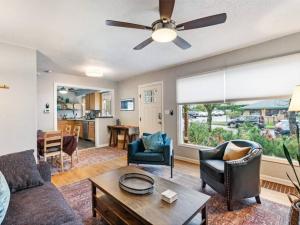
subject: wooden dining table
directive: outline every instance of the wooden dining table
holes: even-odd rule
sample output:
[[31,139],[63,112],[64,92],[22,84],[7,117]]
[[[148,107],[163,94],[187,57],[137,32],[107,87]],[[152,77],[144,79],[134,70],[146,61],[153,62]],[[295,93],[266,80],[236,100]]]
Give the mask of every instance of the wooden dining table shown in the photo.
[[134,137],[138,135],[139,135],[139,128],[138,126],[126,125],[109,125],[107,126],[110,131],[110,135],[109,146],[117,146],[118,144],[118,136],[119,134],[123,134],[124,135],[123,148],[124,150],[126,147],[126,141],[127,139],[130,143]]
[[[65,134],[63,134],[63,152],[64,152],[70,156],[72,156],[72,155],[76,149],[78,144],[77,141],[77,139],[75,135]],[[43,155],[44,145],[44,132],[39,132],[37,136],[37,147],[39,155]]]

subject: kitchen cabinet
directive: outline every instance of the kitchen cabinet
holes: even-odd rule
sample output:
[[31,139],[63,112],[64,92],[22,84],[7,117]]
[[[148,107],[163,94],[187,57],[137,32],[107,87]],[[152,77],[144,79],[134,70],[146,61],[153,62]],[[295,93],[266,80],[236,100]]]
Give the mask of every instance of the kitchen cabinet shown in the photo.
[[58,120],[57,126],[57,130],[62,131],[66,128],[65,127],[68,123],[67,122],[69,121],[63,120]]
[[87,94],[85,97],[85,102],[86,110],[100,110],[101,108],[100,109],[101,103],[101,94],[99,92],[95,92],[93,93]]
[[[68,125],[71,125],[71,130],[72,132],[75,126],[79,126],[80,128],[79,138],[86,139],[93,141],[95,141],[95,123],[94,121],[78,120],[58,120],[57,127],[58,130],[65,131],[65,127]],[[86,136],[84,136],[84,123],[87,124],[86,131]]]
[[87,94],[85,97],[85,108],[86,110],[90,110],[90,94]]
[[65,131],[65,127],[68,125],[71,125],[71,131],[73,131],[75,121],[74,123],[74,120],[58,120],[57,126],[57,130],[64,131]]
[[95,122],[89,122],[88,129],[88,139],[92,141],[95,141]]

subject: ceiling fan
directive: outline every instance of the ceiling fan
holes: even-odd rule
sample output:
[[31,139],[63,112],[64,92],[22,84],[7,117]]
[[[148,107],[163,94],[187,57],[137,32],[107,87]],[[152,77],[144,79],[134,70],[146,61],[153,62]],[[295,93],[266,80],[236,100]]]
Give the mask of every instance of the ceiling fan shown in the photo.
[[175,0],[159,0],[159,5],[160,19],[152,23],[152,25],[148,26],[130,23],[118,21],[110,20],[106,20],[106,25],[112,26],[123,27],[127,28],[140,29],[152,31],[151,37],[147,39],[135,47],[134,46],[134,50],[140,50],[142,49],[154,41],[161,42],[172,42],[182,49],[187,49],[191,47],[191,45],[177,34],[177,31],[181,31],[200,28],[215,25],[220,24],[225,22],[227,17],[226,13],[223,13],[198,19],[183,23],[177,25],[175,21],[171,19],[175,3]]

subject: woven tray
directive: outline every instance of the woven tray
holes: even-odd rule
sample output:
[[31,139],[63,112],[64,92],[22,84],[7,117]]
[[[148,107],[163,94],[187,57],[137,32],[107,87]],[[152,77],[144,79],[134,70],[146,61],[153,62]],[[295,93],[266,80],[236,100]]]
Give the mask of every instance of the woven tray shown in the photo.
[[153,193],[154,185],[154,179],[149,176],[143,174],[135,173],[127,173],[120,177],[119,184],[120,188],[130,193],[138,195],[144,195]]

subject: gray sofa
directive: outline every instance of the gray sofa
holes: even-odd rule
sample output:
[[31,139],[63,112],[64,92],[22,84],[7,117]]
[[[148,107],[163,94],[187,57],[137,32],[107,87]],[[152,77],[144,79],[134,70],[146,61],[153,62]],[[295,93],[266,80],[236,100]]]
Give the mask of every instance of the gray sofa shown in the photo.
[[60,192],[58,190],[51,182],[50,168],[48,164],[44,162],[37,165],[42,178],[44,181],[43,185],[30,188],[19,191],[12,193],[7,212],[2,225],[83,225],[80,218],[78,217],[67,203]]

